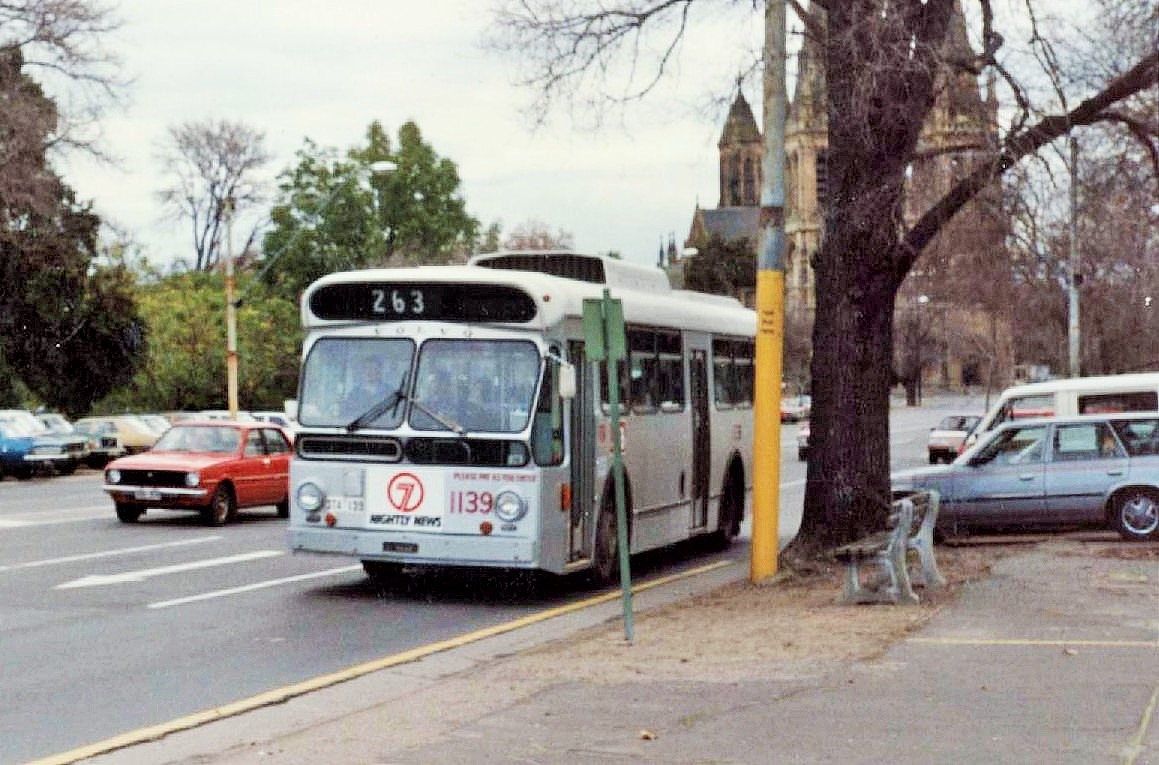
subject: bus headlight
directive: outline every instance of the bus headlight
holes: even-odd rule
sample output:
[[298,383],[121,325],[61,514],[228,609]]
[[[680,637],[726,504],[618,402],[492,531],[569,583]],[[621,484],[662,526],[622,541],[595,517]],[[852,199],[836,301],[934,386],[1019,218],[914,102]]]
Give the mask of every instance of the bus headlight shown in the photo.
[[510,491],[503,491],[496,497],[494,506],[496,516],[501,520],[507,522],[514,522],[520,520],[527,513],[527,505],[523,498],[514,492]]
[[200,474],[197,472],[187,472],[184,479],[186,487],[197,487],[200,483]]
[[325,494],[319,486],[311,482],[305,482],[297,489],[296,496],[299,507],[308,512],[314,512],[318,510],[323,506],[325,499]]

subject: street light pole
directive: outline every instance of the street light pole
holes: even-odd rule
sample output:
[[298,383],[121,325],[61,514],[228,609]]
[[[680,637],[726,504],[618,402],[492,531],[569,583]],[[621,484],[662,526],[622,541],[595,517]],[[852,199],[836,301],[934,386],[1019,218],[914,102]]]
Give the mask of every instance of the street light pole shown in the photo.
[[227,368],[227,400],[230,419],[237,420],[238,410],[238,366],[236,313],[234,259],[232,248],[232,221],[234,209],[234,201],[230,196],[223,203],[226,228],[225,245],[225,282],[227,338],[226,354]]

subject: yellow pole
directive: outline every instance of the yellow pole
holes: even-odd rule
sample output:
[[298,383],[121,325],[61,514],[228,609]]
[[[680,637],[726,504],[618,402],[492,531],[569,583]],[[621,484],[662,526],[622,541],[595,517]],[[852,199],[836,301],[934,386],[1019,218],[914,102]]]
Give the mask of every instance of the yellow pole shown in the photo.
[[785,71],[785,0],[768,0],[765,5],[765,30],[763,96],[765,147],[762,164],[761,215],[761,249],[758,258],[756,307],[758,316],[755,365],[753,508],[750,580],[757,583],[776,574],[779,549],[780,413],[784,319],[784,277],[783,273],[785,184],[784,179]]

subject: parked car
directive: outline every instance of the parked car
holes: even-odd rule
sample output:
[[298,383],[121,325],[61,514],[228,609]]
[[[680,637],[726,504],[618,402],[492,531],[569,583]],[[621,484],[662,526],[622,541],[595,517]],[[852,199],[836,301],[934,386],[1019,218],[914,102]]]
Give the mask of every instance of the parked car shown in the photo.
[[159,437],[158,433],[138,417],[134,415],[109,415],[81,418],[75,424],[78,428],[84,423],[85,429],[102,434],[111,434],[116,436],[127,454],[133,454],[145,451],[152,447]]
[[114,500],[117,517],[124,523],[135,523],[148,507],[198,511],[208,525],[222,525],[233,518],[239,509],[267,505],[275,505],[279,517],[289,517],[288,472],[292,447],[288,435],[279,427],[256,422],[206,420],[175,423],[148,452],[116,459],[106,467],[104,489]]
[[126,451],[116,433],[110,429],[103,430],[99,422],[81,420],[73,424],[74,431],[86,437],[89,443],[89,452],[84,462],[91,468],[100,470],[111,460],[124,455]]
[[75,439],[61,438],[45,431],[32,428],[27,422],[13,418],[0,419],[0,478],[9,473],[21,479],[29,479],[37,471],[51,469],[66,475],[75,471],[82,457],[82,451]]
[[[0,409],[0,421],[15,425],[20,433],[37,438],[37,447],[36,454],[46,458],[37,460],[34,468],[52,468],[58,473],[65,475],[73,473],[77,467],[88,455],[89,443],[85,435],[68,432],[53,432],[39,419],[28,410],[18,409]],[[59,445],[62,457],[48,459],[53,443]]]
[[1086,526],[1109,526],[1127,540],[1159,539],[1159,413],[1113,414],[1016,420],[1006,423],[954,460],[950,465],[898,472],[891,476],[895,497],[916,491],[937,490],[942,498],[936,527],[946,536],[978,528],[1016,528]]
[[796,435],[798,461],[804,461],[808,460],[810,432],[810,425],[808,419],[798,424]]
[[137,417],[141,420],[151,429],[156,432],[159,436],[167,431],[172,423],[164,416],[160,414],[138,414]]
[[811,397],[808,395],[803,395],[784,397],[781,399],[780,410],[780,418],[781,422],[797,422],[808,418],[811,410]]
[[952,414],[944,417],[936,426],[931,429],[928,439],[929,464],[936,464],[941,461],[948,463],[953,461],[958,455],[968,435],[979,422],[982,417],[974,415]]

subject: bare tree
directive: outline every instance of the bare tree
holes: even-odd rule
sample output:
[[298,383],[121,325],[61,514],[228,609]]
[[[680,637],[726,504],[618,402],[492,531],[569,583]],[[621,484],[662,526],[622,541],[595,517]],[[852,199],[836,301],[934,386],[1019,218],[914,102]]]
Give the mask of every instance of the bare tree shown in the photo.
[[539,251],[562,250],[570,250],[574,245],[574,236],[561,228],[553,232],[549,225],[541,221],[531,219],[514,227],[511,231],[503,240],[503,246],[510,250],[532,250]]
[[0,177],[0,205],[22,207],[33,205],[43,212],[57,203],[55,176],[42,170],[46,155],[57,149],[80,149],[102,158],[93,127],[105,108],[118,100],[123,84],[118,59],[101,46],[105,38],[118,27],[118,21],[103,4],[81,0],[14,0],[0,4],[0,97],[5,105],[0,114],[0,164],[5,168]]
[[[820,552],[883,526],[890,502],[888,418],[896,293],[926,247],[961,208],[1018,163],[1078,127],[1114,122],[1153,147],[1157,136],[1154,115],[1142,120],[1117,107],[1159,82],[1159,52],[1152,46],[1107,71],[1093,90],[1057,76],[1054,81],[1058,96],[1073,96],[1038,105],[997,55],[1003,43],[989,0],[979,0],[982,52],[942,51],[958,0],[825,0],[807,9],[790,0],[821,54],[825,72],[828,125],[828,197],[822,245],[814,257],[817,302],[812,361],[813,398],[812,437],[802,528],[785,561],[805,564]],[[628,0],[562,4],[548,0],[508,2],[496,19],[506,33],[499,46],[538,65],[541,75],[527,80],[539,89],[539,103],[551,103],[544,93],[568,95],[590,71],[607,72],[618,57],[646,89],[665,73],[683,35],[694,0]],[[939,72],[947,68],[979,75],[992,71],[1011,92],[1015,118],[1006,133],[969,173],[907,227],[902,217],[905,183],[923,125],[935,100]],[[668,29],[668,43],[642,45],[645,29]],[[1035,40],[1042,40],[1031,0],[1026,1]],[[1043,41],[1036,50],[1047,57],[1054,49]],[[636,68],[652,61],[654,68],[642,73]],[[662,53],[649,60],[648,50]]]
[[[264,145],[264,134],[240,122],[206,120],[189,122],[169,128],[160,156],[171,184],[158,193],[173,218],[189,220],[196,270],[212,270],[221,259],[228,218],[262,201],[266,192],[258,173],[271,158]],[[246,251],[255,239],[257,229],[254,225],[240,251]]]

